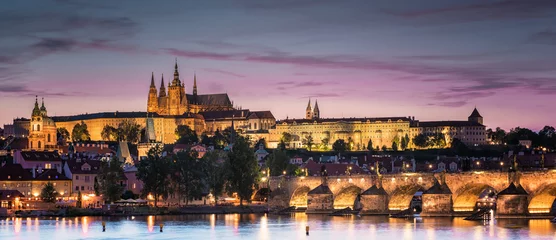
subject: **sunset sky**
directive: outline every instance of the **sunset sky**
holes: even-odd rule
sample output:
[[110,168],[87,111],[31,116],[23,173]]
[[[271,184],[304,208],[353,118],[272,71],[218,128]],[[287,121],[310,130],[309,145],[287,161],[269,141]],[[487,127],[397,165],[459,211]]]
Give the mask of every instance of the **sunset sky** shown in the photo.
[[192,91],[193,75],[196,71],[199,94],[227,92],[236,105],[253,110],[271,110],[276,118],[302,118],[308,99],[318,99],[321,117],[367,117],[412,116],[420,120],[465,120],[476,105],[488,127],[509,129],[516,126],[529,127],[537,131],[545,125],[556,125],[556,0],[523,0],[503,1],[481,0],[300,0],[128,1],[23,0],[5,2],[0,9],[0,125],[10,123],[14,117],[30,117],[36,95],[44,98],[50,115],[67,115],[108,111],[145,111],[151,75],[154,71],[158,89],[161,75],[170,80],[176,58],[188,93]]

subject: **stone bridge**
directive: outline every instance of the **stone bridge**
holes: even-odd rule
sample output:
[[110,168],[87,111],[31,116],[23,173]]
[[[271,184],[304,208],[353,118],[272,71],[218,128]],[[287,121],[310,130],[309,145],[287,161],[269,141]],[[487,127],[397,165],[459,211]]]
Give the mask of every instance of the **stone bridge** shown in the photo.
[[413,198],[417,192],[422,191],[422,215],[456,215],[460,213],[468,213],[476,210],[480,196],[488,195],[493,196],[480,203],[495,207],[498,216],[519,215],[544,215],[553,214],[552,207],[556,198],[556,170],[530,172],[486,172],[444,173],[409,173],[374,175],[330,176],[325,178],[316,176],[300,177],[272,177],[269,181],[269,186],[271,193],[269,197],[269,208],[280,209],[292,206],[302,209],[306,208],[308,213],[317,212],[331,212],[335,209],[340,209],[348,207],[361,209],[363,214],[387,214],[410,208]]

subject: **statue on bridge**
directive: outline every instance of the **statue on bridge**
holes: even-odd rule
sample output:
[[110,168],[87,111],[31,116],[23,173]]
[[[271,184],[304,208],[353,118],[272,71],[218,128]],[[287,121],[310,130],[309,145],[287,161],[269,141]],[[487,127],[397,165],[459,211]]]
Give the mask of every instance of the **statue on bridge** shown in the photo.
[[321,183],[323,186],[327,186],[328,174],[326,168],[326,167],[327,166],[323,165],[322,164],[320,173],[321,175]]

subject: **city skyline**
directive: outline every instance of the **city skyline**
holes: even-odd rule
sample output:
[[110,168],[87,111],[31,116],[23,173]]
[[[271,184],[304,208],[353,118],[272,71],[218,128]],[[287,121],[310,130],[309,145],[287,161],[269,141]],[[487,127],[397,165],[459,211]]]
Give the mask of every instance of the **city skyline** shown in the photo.
[[0,122],[7,125],[15,117],[29,118],[36,94],[43,98],[51,116],[114,111],[146,111],[147,94],[152,71],[158,88],[162,72],[167,81],[171,79],[175,57],[180,65],[180,75],[188,93],[192,92],[193,76],[196,72],[199,94],[227,92],[235,105],[255,110],[271,110],[277,119],[303,118],[307,99],[318,99],[322,117],[376,117],[413,116],[420,120],[451,120],[466,119],[476,105],[483,116],[487,127],[509,129],[518,126],[539,130],[556,118],[556,112],[550,111],[556,88],[555,68],[556,34],[550,23],[555,21],[556,2],[539,0],[535,1],[427,1],[416,5],[381,1],[318,1],[287,1],[260,3],[245,1],[190,3],[167,1],[157,5],[142,2],[129,6],[108,2],[87,3],[78,1],[36,1],[6,5],[7,13],[0,17],[0,26],[7,31],[1,34],[0,75],[0,107],[4,110]]

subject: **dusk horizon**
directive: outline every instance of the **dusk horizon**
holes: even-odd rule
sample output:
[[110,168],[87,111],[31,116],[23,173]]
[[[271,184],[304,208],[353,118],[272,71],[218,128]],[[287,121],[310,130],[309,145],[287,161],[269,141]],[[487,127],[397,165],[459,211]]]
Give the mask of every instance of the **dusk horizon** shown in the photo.
[[191,93],[195,73],[200,94],[227,93],[236,106],[252,110],[270,110],[277,119],[303,118],[308,100],[318,100],[322,118],[361,117],[402,117],[413,116],[420,121],[465,120],[476,106],[482,115],[486,128],[500,127],[507,130],[519,126],[538,131],[546,125],[552,125],[556,112],[550,110],[555,98],[556,33],[554,28],[556,4],[550,1],[427,1],[420,4],[384,1],[287,1],[260,3],[239,0],[222,3],[207,2],[201,3],[169,1],[157,4],[142,1],[132,5],[111,2],[53,1],[34,1],[8,4],[1,17],[0,25],[5,31],[0,36],[2,53],[0,57],[0,107],[4,110],[0,118],[0,124],[10,124],[15,117],[29,118],[36,96],[44,97],[50,116],[62,116],[101,112],[146,111],[148,89],[153,71],[157,89],[163,73],[167,82],[171,80],[176,58],[186,93]]

